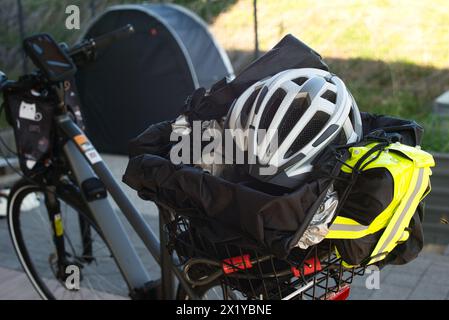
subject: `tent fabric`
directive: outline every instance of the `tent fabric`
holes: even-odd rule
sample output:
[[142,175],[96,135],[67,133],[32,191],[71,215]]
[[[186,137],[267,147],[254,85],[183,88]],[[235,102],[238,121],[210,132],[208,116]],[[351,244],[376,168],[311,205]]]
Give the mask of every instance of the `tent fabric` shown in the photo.
[[190,57],[192,64],[197,76],[198,83],[200,87],[208,88],[214,83],[223,77],[223,70],[226,70],[229,76],[233,77],[233,69],[227,55],[208,30],[207,25],[197,15],[183,7],[171,3],[166,5],[152,5],[151,10],[164,18],[164,19],[174,30],[178,34]]
[[155,4],[147,5],[127,5],[113,6],[93,21],[82,38],[94,38],[130,23],[134,26],[135,32],[131,37],[121,40],[98,52],[96,61],[85,66],[78,71],[76,78],[80,94],[82,112],[85,120],[87,134],[100,152],[127,154],[127,142],[151,124],[174,118],[180,111],[187,96],[195,89],[201,87],[209,88],[216,81],[224,77],[233,76],[233,70],[226,55],[213,38],[200,18],[188,10],[175,5]]

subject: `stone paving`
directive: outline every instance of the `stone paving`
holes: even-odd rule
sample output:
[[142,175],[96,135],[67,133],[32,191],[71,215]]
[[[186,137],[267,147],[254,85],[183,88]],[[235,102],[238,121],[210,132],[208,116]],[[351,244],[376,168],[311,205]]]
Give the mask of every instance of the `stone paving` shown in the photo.
[[[380,271],[379,289],[367,289],[365,285],[369,275],[356,278],[351,288],[350,299],[388,299],[449,299],[449,247],[437,252],[427,252],[432,250],[426,250],[415,260],[404,266],[389,266]],[[33,299],[37,298],[27,280],[25,275],[21,273],[21,269],[12,247],[7,230],[5,219],[0,219],[0,299]],[[155,206],[138,198],[135,192],[125,186],[124,190],[130,197],[132,201],[142,213],[155,232],[158,233],[158,226],[157,211]],[[147,253],[143,245],[136,235],[132,233],[129,225],[124,221],[125,226],[130,233],[132,241],[136,244],[136,247],[151,275],[155,277],[159,277],[159,269],[153,258]],[[105,160],[112,169],[115,176],[119,180],[126,164],[126,157],[104,156]]]
[[440,300],[444,299],[449,300],[449,256],[435,253],[423,252],[418,258],[406,265],[400,266],[389,266],[380,271],[380,276],[379,289],[374,289],[368,290],[366,287],[366,282],[371,275],[366,275],[362,277],[356,278],[351,288],[351,299],[390,300],[426,300],[431,299]]

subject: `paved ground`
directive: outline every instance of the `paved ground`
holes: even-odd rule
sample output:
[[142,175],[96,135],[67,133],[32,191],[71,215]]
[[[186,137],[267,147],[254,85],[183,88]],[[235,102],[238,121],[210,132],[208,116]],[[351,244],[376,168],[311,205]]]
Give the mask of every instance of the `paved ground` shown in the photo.
[[[384,269],[380,273],[379,289],[366,290],[365,283],[369,276],[359,277],[354,283],[351,290],[351,299],[449,299],[449,247],[445,249],[441,244],[437,246],[429,246],[417,259],[405,266],[390,266]],[[0,299],[34,299],[38,298],[21,269],[18,261],[13,251],[6,228],[6,223],[4,219],[0,221]],[[157,212],[154,205],[140,200],[132,190],[124,186],[124,189],[155,231],[157,231]],[[157,278],[159,273],[157,265],[147,252],[138,238],[130,232],[132,241],[136,244],[137,250],[142,257],[150,274]],[[105,160],[113,170],[114,175],[119,179],[126,163],[126,159],[117,157],[105,156]],[[130,226],[124,221],[125,227],[131,232]]]
[[404,300],[409,299],[413,300],[417,299],[434,300],[449,299],[449,255],[444,256],[439,254],[426,252],[421,254],[418,258],[406,265],[402,266],[389,266],[380,272],[380,289],[367,290],[365,285],[370,275],[366,275],[357,279],[351,289],[351,299],[357,299]]
[[12,269],[2,268],[0,266],[0,299],[2,300],[7,299],[11,300],[11,299],[15,300],[19,299],[34,300],[40,299],[39,295],[36,292],[29,281],[27,277],[23,272]]
[[[9,236],[5,219],[0,219],[0,299],[28,299],[34,297],[38,297],[29,283],[25,275],[16,271],[21,271],[21,267],[13,249]],[[158,236],[158,219],[156,207],[153,203],[146,202],[140,199],[133,190],[122,184],[125,191],[131,199],[132,202],[143,215],[145,219],[151,226],[153,230]],[[159,278],[160,274],[159,267],[151,256],[147,251],[142,242],[132,230],[128,222],[120,215],[122,221],[129,235],[145,265],[150,275],[155,278]],[[104,156],[110,168],[114,168],[113,172],[117,180],[121,179],[121,172],[123,172],[123,166],[126,165],[126,159],[113,157]],[[37,251],[45,245],[48,239],[41,239],[38,234],[35,238],[29,240]],[[34,262],[43,266],[47,264],[47,261]],[[5,283],[2,279],[11,279]],[[45,270],[46,273],[50,270]],[[118,213],[118,208],[116,207]]]

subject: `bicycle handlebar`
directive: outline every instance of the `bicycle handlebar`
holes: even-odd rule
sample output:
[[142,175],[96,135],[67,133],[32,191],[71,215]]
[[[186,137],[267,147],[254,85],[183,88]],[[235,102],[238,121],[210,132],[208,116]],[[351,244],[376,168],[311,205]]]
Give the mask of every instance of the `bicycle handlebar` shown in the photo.
[[127,25],[121,28],[112,31],[96,38],[92,38],[84,41],[79,44],[68,50],[69,55],[77,65],[82,65],[86,60],[89,61],[94,59],[98,49],[102,49],[107,47],[113,43],[121,39],[128,37],[134,33],[134,28],[131,24],[127,24]]
[[98,48],[104,48],[108,46],[114,42],[127,37],[133,34],[134,33],[134,29],[132,25],[128,23],[128,25],[105,34],[98,37],[94,39],[94,45]]
[[[113,43],[121,39],[128,37],[134,33],[134,27],[130,24],[95,38],[88,39],[69,49],[65,46],[60,45],[72,59],[77,66],[80,66],[87,62],[94,60],[98,49],[106,48]],[[19,78],[19,81],[8,80],[5,74],[0,71],[0,93],[3,89],[33,83],[33,78],[35,83],[39,83],[42,79],[38,77],[38,73],[34,73],[29,75],[24,75]]]

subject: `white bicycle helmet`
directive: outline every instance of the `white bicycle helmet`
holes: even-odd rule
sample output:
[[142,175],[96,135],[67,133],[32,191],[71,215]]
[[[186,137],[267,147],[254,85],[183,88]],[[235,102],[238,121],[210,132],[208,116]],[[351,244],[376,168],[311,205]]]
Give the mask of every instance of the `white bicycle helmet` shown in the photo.
[[247,150],[248,130],[254,116],[255,109],[254,107],[256,98],[267,80],[272,78],[268,78],[257,82],[250,87],[241,94],[238,99],[234,100],[226,119],[226,128],[231,129],[235,143],[240,150],[245,151]]
[[235,143],[239,149],[248,152],[249,157],[255,159],[255,164],[250,164],[250,174],[261,180],[287,187],[295,187],[306,178],[313,168],[313,161],[330,143],[345,144],[358,141],[362,135],[362,128],[361,119],[357,104],[341,79],[325,70],[306,68],[302,69],[292,69],[281,72],[268,79],[256,83],[246,90],[234,103],[228,115],[227,126],[233,133]]

